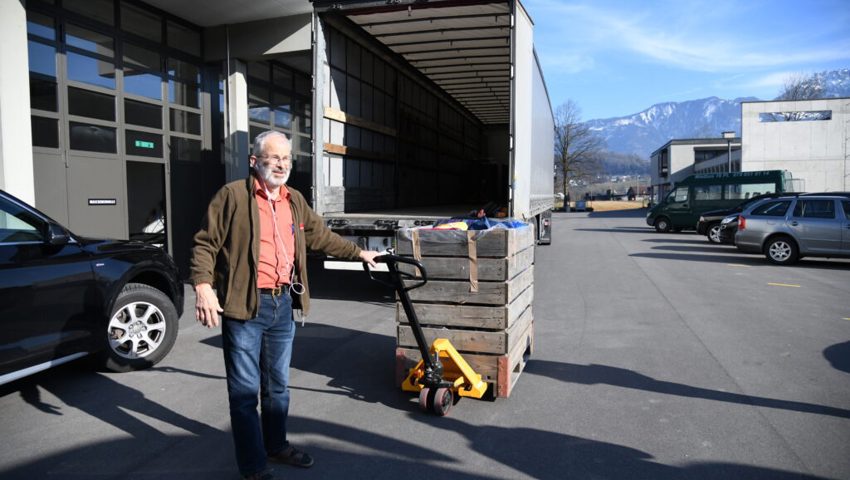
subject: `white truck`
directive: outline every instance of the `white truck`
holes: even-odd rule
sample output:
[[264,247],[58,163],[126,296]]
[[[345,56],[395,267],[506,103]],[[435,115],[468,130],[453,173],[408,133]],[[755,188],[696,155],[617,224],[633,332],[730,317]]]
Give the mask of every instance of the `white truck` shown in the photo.
[[314,163],[312,200],[314,208],[334,231],[369,249],[382,250],[392,246],[396,229],[431,224],[437,220],[484,211],[489,217],[503,215],[534,224],[538,243],[549,243],[553,190],[554,157],[553,152],[554,119],[541,68],[533,46],[533,21],[519,1],[441,0],[331,1],[315,0],[313,19],[313,111],[317,120],[313,124]]

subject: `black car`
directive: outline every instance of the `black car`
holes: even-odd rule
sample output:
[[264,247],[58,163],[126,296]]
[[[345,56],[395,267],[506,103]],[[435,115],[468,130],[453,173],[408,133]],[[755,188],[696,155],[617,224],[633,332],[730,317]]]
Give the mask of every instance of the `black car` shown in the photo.
[[139,242],[90,239],[77,236],[39,211],[0,189],[0,347],[0,385],[92,353],[101,366],[114,371],[128,371],[149,367],[163,359],[174,345],[178,331],[178,320],[183,308],[183,289],[175,263],[165,251],[152,245]]
[[[737,205],[729,209],[716,210],[705,212],[699,218],[696,229],[698,234],[706,235],[710,243],[729,243],[728,238],[725,240],[721,236],[721,221],[726,217],[735,213],[739,213],[756,202],[766,198],[773,198],[783,194],[772,193],[770,194],[757,195],[743,201]],[[734,238],[734,232],[731,237]]]

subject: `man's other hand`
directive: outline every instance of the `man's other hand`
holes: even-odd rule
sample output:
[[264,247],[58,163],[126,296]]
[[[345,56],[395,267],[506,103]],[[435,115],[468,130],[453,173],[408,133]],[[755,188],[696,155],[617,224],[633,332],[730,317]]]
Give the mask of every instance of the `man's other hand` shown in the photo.
[[195,286],[196,298],[196,318],[200,323],[208,328],[213,328],[218,326],[220,322],[219,314],[223,312],[216,295],[210,284],[206,283],[202,283]]

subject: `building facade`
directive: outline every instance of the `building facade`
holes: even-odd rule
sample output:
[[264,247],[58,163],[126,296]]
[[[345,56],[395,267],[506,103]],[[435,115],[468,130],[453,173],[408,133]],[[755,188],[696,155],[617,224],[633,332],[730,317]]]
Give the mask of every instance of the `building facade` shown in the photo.
[[192,237],[211,195],[227,181],[247,176],[247,159],[254,136],[266,128],[282,131],[292,138],[294,165],[290,183],[310,197],[312,181],[312,6],[307,0],[194,0],[175,2],[164,0],[29,0],[0,2],[0,187],[32,204],[80,235],[144,240],[164,246],[185,270]]
[[743,167],[746,171],[767,170],[789,170],[799,184],[799,189],[811,192],[826,191],[850,191],[850,161],[847,156],[850,145],[850,98],[791,101],[742,102]]
[[671,191],[676,182],[696,173],[709,173],[734,172],[741,171],[741,138],[706,138],[702,139],[673,139],[652,153],[650,157],[650,168],[652,191],[652,201],[656,203],[662,200],[667,193]]

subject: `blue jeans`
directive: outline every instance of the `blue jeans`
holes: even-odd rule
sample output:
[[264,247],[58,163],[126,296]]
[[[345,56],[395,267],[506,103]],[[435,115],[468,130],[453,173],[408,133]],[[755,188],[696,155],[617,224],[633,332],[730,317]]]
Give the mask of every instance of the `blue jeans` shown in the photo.
[[[224,318],[223,327],[223,347],[226,371],[232,430],[238,467],[242,475],[249,475],[266,469],[267,455],[277,454],[287,446],[286,427],[290,396],[288,385],[290,362],[295,331],[291,297],[286,293],[276,297],[266,294],[260,294],[260,308],[256,318],[246,321]],[[258,392],[261,399],[261,417],[257,414]]]

